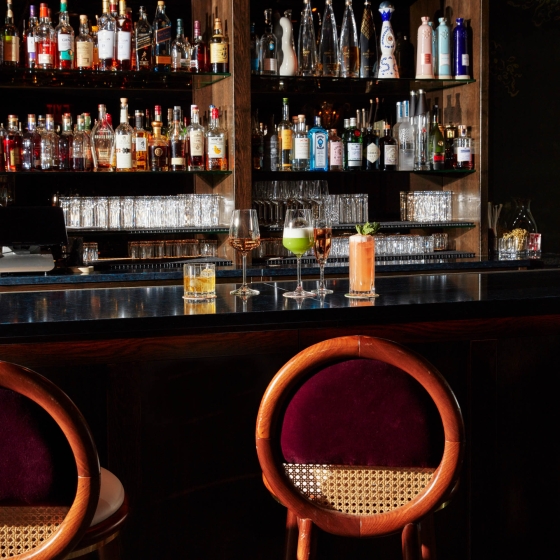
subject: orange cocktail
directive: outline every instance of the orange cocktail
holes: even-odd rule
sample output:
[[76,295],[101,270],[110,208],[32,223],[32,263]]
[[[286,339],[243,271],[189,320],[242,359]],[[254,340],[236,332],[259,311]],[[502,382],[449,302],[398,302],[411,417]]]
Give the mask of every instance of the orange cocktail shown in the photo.
[[350,291],[348,295],[351,297],[365,297],[363,298],[375,297],[375,252],[374,237],[370,235],[355,234],[349,237],[349,277]]

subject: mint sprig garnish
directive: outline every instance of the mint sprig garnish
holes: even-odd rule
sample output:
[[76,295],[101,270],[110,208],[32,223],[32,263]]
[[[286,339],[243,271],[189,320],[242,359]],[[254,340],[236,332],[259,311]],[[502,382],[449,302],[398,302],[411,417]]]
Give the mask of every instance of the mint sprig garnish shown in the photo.
[[380,227],[380,222],[375,222],[371,223],[367,221],[364,225],[356,224],[356,229],[358,234],[365,235],[375,235]]

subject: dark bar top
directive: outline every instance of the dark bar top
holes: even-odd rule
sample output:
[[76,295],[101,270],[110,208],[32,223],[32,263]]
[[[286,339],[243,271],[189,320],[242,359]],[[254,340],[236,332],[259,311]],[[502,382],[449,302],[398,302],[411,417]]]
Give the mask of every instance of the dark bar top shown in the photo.
[[[147,335],[245,331],[257,330],[265,327],[275,329],[312,326],[375,324],[555,314],[560,313],[560,270],[543,270],[377,277],[376,286],[379,297],[371,300],[352,300],[345,297],[348,287],[347,279],[327,281],[334,293],[323,298],[311,298],[298,301],[282,297],[283,292],[294,289],[295,281],[255,283],[261,294],[246,300],[229,294],[234,284],[217,284],[217,299],[209,302],[189,303],[182,300],[182,286],[169,286],[81,289],[60,291],[10,292],[0,294],[0,335],[3,339],[47,337],[116,337],[127,333],[134,336]],[[316,287],[317,281],[304,281],[304,288],[309,289]]]

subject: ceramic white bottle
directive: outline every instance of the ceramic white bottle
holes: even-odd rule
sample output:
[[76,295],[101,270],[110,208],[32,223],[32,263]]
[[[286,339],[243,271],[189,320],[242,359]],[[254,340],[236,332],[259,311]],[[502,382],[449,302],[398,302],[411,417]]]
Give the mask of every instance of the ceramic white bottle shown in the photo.
[[395,38],[390,21],[391,15],[394,10],[394,7],[391,2],[385,1],[380,4],[379,10],[383,20],[380,36],[380,51],[381,49],[378,78],[399,78],[399,73],[394,54],[395,46]]
[[416,79],[434,79],[432,61],[432,28],[429,24],[429,17],[421,17],[422,23],[418,29],[417,42],[417,64]]
[[293,35],[293,28],[290,19],[285,16],[279,19],[279,24],[282,30],[281,42],[282,60],[279,71],[279,75],[284,76],[291,76],[296,75],[298,66],[297,63],[297,56],[294,48]]
[[436,30],[437,34],[438,56],[438,79],[452,79],[451,41],[450,34],[450,28],[447,24],[446,18],[439,18],[439,25]]

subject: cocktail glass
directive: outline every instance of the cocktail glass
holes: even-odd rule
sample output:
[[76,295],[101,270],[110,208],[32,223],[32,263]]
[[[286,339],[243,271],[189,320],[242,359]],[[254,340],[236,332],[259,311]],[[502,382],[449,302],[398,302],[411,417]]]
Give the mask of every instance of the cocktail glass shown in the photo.
[[257,211],[252,209],[233,210],[228,241],[230,245],[242,255],[242,266],[243,276],[242,285],[238,288],[230,292],[232,295],[247,296],[259,295],[260,291],[249,288],[246,279],[246,258],[249,251],[256,248],[260,245],[260,236]]
[[283,237],[283,246],[296,255],[297,263],[297,286],[294,291],[284,293],[283,297],[296,298],[315,297],[314,293],[304,290],[302,285],[301,274],[301,257],[305,253],[313,246],[313,227],[310,209],[298,209],[296,210],[287,210],[284,224]]
[[325,214],[323,206],[318,206],[319,213],[324,215],[313,219],[313,225],[314,247],[315,256],[319,264],[320,272],[319,285],[317,289],[311,291],[320,296],[333,293],[333,290],[326,288],[324,276],[324,268],[330,252],[332,240],[332,224],[329,216]]
[[377,297],[375,290],[375,242],[373,236],[369,235],[356,234],[349,237],[349,278],[350,290],[346,297],[362,299]]

